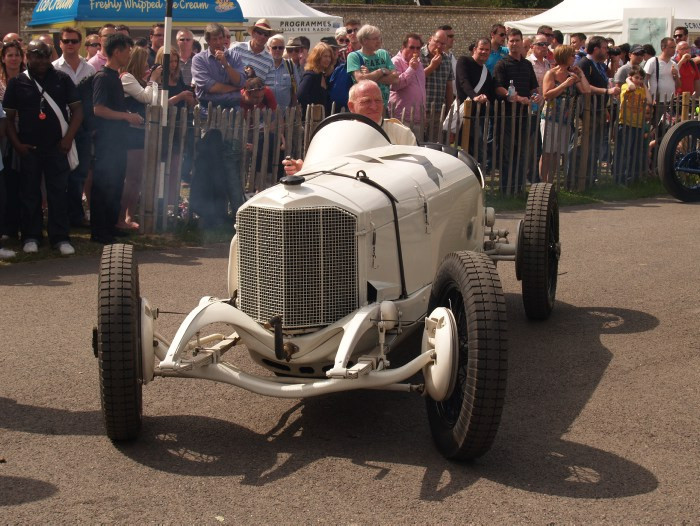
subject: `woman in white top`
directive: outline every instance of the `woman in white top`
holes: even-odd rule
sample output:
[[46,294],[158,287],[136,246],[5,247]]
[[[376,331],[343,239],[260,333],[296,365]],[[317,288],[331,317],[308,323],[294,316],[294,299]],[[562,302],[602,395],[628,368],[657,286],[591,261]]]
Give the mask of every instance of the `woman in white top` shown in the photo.
[[[129,62],[120,76],[126,99],[127,111],[140,114],[145,120],[145,109],[147,104],[157,104],[158,87],[162,74],[162,67],[158,66],[149,71],[147,60],[149,52],[145,49],[137,46],[133,48]],[[130,133],[127,139],[128,145],[126,176],[121,202],[121,209],[117,229],[138,230],[140,225],[133,221],[139,197],[143,177],[144,155],[144,128],[130,128]]]

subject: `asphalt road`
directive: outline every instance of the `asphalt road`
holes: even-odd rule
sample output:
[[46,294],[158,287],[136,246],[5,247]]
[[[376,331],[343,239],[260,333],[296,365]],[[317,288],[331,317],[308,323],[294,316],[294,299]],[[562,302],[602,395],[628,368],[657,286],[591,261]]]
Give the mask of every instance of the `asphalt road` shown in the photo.
[[[158,379],[144,389],[144,424],[141,439],[128,445],[113,445],[104,435],[99,405],[97,363],[91,352],[91,330],[96,318],[97,258],[73,258],[15,265],[0,271],[0,523],[166,523],[170,524],[303,523],[501,523],[699,523],[700,415],[699,271],[700,207],[661,198],[628,203],[566,208],[560,217],[563,246],[557,305],[550,321],[535,324],[525,319],[512,264],[498,265],[508,302],[510,352],[507,400],[500,431],[491,452],[472,464],[444,461],[432,444],[423,401],[416,395],[381,392],[354,392],[300,401],[265,398],[232,387],[196,380]],[[142,294],[164,310],[188,312],[202,295],[224,295],[228,247],[139,253]],[[183,316],[162,316],[161,331],[171,337]],[[512,225],[515,216],[501,216],[500,225]]]

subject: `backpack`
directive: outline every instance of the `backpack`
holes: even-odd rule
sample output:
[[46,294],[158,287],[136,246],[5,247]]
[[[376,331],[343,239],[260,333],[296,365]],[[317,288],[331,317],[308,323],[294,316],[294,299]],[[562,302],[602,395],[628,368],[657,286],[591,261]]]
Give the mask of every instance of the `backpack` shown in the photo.
[[85,131],[92,132],[96,130],[96,119],[94,114],[93,97],[93,82],[95,74],[94,74],[84,78],[78,83],[77,88],[82,103],[83,113],[83,119],[81,125]]
[[[347,71],[347,62],[343,62],[336,67],[331,75],[329,82],[330,86],[330,90],[329,93],[331,101],[335,102],[337,110],[344,107],[347,107],[350,87],[353,85],[353,78]],[[365,64],[361,54],[357,53],[361,64]]]

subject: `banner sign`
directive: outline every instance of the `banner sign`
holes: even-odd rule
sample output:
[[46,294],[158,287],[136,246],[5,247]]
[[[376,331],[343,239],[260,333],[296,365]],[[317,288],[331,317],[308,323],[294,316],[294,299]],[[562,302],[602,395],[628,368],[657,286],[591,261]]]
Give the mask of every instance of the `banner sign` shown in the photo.
[[280,28],[285,34],[294,33],[304,34],[305,35],[318,33],[334,35],[336,29],[341,26],[342,18],[335,17],[331,19],[313,18],[281,18],[275,20],[274,26]]
[[[135,22],[159,22],[165,19],[166,0],[39,0],[34,10],[30,26],[54,24],[72,21],[111,21],[124,23]],[[178,22],[211,22],[228,23],[245,21],[240,5],[237,0],[173,0],[173,21]]]

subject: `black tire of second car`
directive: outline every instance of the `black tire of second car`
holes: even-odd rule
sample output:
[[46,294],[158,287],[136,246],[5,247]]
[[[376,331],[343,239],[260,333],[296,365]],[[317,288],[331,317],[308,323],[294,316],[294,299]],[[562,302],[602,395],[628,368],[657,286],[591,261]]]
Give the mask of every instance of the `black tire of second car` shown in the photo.
[[522,282],[522,299],[526,314],[531,319],[540,320],[547,319],[553,310],[555,301],[560,250],[559,239],[559,214],[557,196],[553,185],[545,182],[532,185],[528,197],[525,215],[518,240],[517,273]]
[[700,201],[700,185],[688,186],[680,180],[676,168],[676,157],[679,144],[684,140],[693,142],[687,154],[696,156],[695,161],[697,167],[700,153],[697,149],[697,144],[700,137],[700,121],[686,121],[675,125],[666,133],[659,148],[658,159],[658,169],[662,182],[669,193],[674,197],[685,202],[695,202]]
[[496,267],[487,255],[471,252],[455,252],[447,255],[440,265],[431,290],[428,313],[437,307],[450,307],[456,321],[459,344],[456,384],[449,398],[441,402],[426,398],[429,423],[434,440],[441,453],[449,459],[470,460],[479,457],[489,450],[495,438],[500,422],[505,396],[507,373],[507,325],[505,299]]
[[98,355],[100,388],[102,412],[108,437],[115,441],[136,439],[140,431],[142,419],[142,386],[140,332],[139,286],[138,269],[133,253],[133,246],[113,243],[104,247],[101,260],[98,297]]

